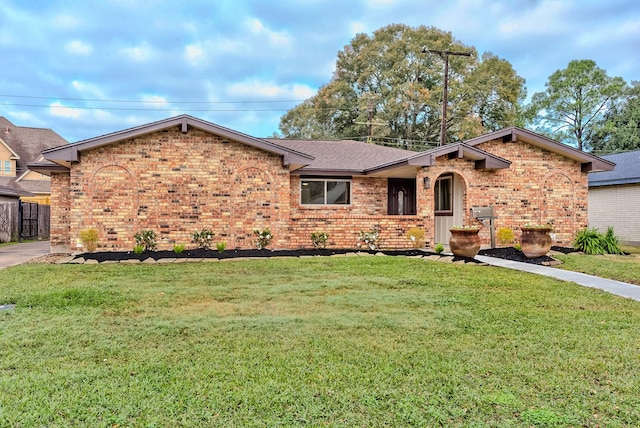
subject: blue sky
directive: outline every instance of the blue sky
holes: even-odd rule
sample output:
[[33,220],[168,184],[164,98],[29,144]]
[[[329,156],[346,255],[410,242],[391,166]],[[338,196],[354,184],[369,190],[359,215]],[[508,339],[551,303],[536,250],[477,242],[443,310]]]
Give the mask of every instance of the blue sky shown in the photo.
[[611,76],[621,76],[628,82],[640,79],[640,2],[632,0],[325,0],[4,0],[0,12],[0,51],[2,55],[0,101],[0,113],[17,125],[51,128],[72,142],[185,113],[258,137],[268,137],[277,131],[280,117],[331,79],[337,54],[358,33],[368,33],[392,23],[432,26],[447,31],[464,44],[476,47],[479,53],[489,51],[509,61],[525,80],[529,95],[543,90],[549,75],[576,59],[592,59]]

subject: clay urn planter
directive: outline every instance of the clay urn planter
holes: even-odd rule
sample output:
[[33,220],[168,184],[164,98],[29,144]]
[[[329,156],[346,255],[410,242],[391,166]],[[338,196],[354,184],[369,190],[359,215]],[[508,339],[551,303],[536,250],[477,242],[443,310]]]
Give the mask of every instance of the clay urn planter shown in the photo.
[[451,235],[449,242],[449,246],[451,251],[455,256],[472,258],[476,256],[480,249],[481,245],[479,234],[480,227],[472,226],[465,226],[463,227],[455,227],[450,229]]
[[529,258],[534,258],[544,256],[550,251],[553,241],[550,235],[553,229],[551,225],[527,225],[521,228],[522,232],[520,239],[520,243],[521,249],[525,256]]

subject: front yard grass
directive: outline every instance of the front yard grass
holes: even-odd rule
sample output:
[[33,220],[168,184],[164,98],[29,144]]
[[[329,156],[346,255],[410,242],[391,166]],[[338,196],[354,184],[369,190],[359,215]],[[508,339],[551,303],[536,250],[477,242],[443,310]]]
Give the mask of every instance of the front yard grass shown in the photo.
[[630,254],[624,255],[595,255],[575,254],[559,255],[553,256],[564,263],[557,266],[559,268],[588,274],[634,284],[640,285],[640,249],[637,247],[623,247],[623,250]]
[[371,256],[257,260],[163,265],[23,265],[3,270],[0,277],[0,304],[15,304],[15,309],[0,311],[0,416],[4,427],[120,426],[426,426],[619,427],[640,426],[640,303],[548,278],[498,268],[430,262],[415,259]]

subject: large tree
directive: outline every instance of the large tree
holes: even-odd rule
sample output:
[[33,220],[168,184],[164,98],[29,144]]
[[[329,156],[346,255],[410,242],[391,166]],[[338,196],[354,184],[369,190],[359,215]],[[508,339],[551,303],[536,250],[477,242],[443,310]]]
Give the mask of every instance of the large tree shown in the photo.
[[634,81],[631,86],[626,92],[622,102],[607,111],[603,118],[592,142],[592,150],[598,154],[621,152],[640,149],[640,82]]
[[546,134],[555,139],[576,147],[580,150],[591,148],[592,141],[598,128],[598,124],[608,110],[612,109],[623,94],[626,83],[621,77],[611,77],[592,60],[574,60],[569,63],[567,69],[555,71],[549,78],[544,92],[535,93],[532,97],[531,103],[527,108],[529,123],[535,130]]
[[472,57],[449,55],[449,80],[447,122],[447,141],[455,141],[476,136],[484,132],[515,124],[519,107],[525,96],[524,79],[517,75],[508,62],[487,52],[479,59],[475,49],[455,40],[451,34],[432,27],[411,28],[405,25],[393,24],[375,31],[372,36],[359,33],[338,55],[334,75],[330,82],[320,88],[317,94],[289,111],[281,118],[280,130],[285,138],[359,138],[369,135],[377,142],[392,142],[409,145],[414,142],[435,144],[439,141],[444,77],[444,60],[435,51],[470,52]]

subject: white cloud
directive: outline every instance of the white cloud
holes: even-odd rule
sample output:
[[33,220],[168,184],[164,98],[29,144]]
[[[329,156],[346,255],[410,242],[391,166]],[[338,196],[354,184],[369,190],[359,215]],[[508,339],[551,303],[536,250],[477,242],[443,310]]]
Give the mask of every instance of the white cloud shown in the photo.
[[151,105],[155,107],[162,106],[167,106],[168,104],[168,100],[164,97],[157,95],[143,95],[142,97],[142,101]]
[[61,14],[54,17],[52,21],[53,27],[66,30],[75,28],[79,25],[80,21],[77,17],[72,15],[66,14]]
[[185,47],[184,52],[185,59],[192,64],[196,64],[200,62],[204,57],[205,50],[201,46],[197,44],[190,44]]
[[49,109],[51,115],[53,116],[65,118],[78,119],[81,117],[81,110],[73,108],[66,106],[59,102],[55,102],[50,104]]
[[68,53],[77,55],[81,55],[85,56],[90,54],[93,50],[92,46],[89,44],[79,40],[75,40],[66,44],[65,49]]
[[101,99],[107,99],[108,97],[104,93],[102,89],[98,86],[83,82],[81,81],[75,80],[71,82],[72,87],[84,97],[94,98]]
[[122,51],[126,57],[127,56],[132,59],[139,62],[145,62],[152,58],[154,54],[152,47],[146,42],[144,42],[139,45],[126,48],[125,47]]
[[266,39],[269,45],[273,47],[284,47],[290,45],[290,39],[288,35],[284,32],[279,32],[268,29],[259,19],[255,18],[249,18],[245,20],[245,25],[251,33]]
[[265,82],[256,79],[252,79],[247,81],[236,83],[228,86],[227,93],[233,97],[245,97],[275,99],[275,98],[288,99],[304,99],[308,98],[316,93],[316,89],[303,84],[298,84],[278,85],[273,83]]
[[367,31],[367,26],[363,23],[359,21],[354,21],[349,24],[350,32],[351,35],[355,35],[361,33],[366,33]]

